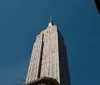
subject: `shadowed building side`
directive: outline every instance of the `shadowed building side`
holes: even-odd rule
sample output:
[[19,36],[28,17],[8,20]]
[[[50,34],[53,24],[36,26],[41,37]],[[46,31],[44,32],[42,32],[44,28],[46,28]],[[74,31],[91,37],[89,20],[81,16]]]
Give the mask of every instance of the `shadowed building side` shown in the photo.
[[71,85],[70,78],[69,68],[68,61],[67,51],[64,41],[64,39],[59,30],[58,28],[58,34],[59,40],[58,38],[59,42],[58,40],[59,44],[59,61],[60,65],[59,63],[60,67],[60,85]]

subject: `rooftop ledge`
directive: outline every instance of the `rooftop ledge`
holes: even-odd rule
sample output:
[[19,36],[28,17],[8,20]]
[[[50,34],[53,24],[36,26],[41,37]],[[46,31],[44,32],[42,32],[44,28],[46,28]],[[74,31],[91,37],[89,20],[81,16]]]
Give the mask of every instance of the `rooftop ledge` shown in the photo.
[[36,80],[23,84],[26,85],[36,85],[40,84],[51,85],[60,85],[57,80],[50,77],[43,77],[41,78],[40,78]]

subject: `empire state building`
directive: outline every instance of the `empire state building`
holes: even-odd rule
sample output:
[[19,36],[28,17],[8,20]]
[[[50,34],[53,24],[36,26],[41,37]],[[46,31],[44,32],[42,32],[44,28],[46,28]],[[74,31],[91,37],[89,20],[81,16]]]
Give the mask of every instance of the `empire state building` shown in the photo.
[[70,81],[69,70],[68,66],[67,53],[66,53],[67,51],[64,43],[64,39],[61,34],[59,30],[56,25],[54,25],[52,20],[51,18],[46,29],[42,31],[41,32],[41,33],[37,35],[36,40],[34,43],[33,47],[30,61],[28,70],[26,80],[25,85],[70,85]]

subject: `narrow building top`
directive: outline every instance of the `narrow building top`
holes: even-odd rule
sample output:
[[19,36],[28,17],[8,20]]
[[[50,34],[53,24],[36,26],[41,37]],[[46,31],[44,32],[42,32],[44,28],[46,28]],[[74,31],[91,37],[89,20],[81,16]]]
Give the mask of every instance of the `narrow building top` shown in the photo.
[[52,18],[51,16],[48,24],[48,27],[52,27],[54,25],[52,19]]

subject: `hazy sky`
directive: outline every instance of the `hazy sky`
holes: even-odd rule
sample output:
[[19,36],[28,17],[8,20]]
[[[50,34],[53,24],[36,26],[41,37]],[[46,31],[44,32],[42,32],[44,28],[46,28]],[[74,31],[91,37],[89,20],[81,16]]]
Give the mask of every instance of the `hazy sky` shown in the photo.
[[37,33],[38,34],[47,27],[50,16],[52,16],[54,23],[57,25],[65,40],[65,43],[67,47],[68,51],[68,55],[69,65],[71,80],[71,85],[100,85],[100,16],[98,16],[98,13],[95,5],[93,0],[0,0],[0,85],[20,85],[24,84],[27,71],[30,58],[32,49],[32,46],[36,38]]

